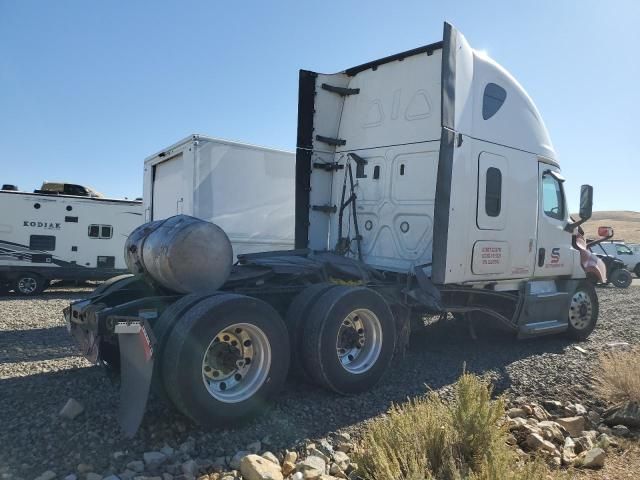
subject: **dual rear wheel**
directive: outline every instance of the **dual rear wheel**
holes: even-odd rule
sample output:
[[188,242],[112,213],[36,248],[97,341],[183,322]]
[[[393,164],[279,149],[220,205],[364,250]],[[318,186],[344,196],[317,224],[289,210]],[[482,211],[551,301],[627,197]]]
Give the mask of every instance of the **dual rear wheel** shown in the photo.
[[261,411],[269,401],[283,386],[291,363],[293,372],[311,379],[319,385],[341,394],[353,394],[368,390],[378,382],[389,365],[395,348],[396,336],[394,319],[386,300],[369,288],[321,284],[309,287],[300,293],[290,305],[285,322],[273,307],[258,299],[241,295],[220,292],[207,295],[187,295],[170,306],[153,326],[160,358],[156,362],[154,377],[155,390],[168,397],[181,412],[198,423],[206,425],[227,424],[246,419]]

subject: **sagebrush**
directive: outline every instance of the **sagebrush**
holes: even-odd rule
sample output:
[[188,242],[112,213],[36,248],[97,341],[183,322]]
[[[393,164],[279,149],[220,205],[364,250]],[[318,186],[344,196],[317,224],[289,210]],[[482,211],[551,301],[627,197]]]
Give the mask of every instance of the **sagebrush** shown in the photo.
[[613,402],[630,401],[640,401],[640,348],[636,348],[630,350],[604,354],[600,356],[600,365],[598,375],[596,375],[596,385],[602,396]]
[[357,458],[360,476],[368,480],[415,480],[436,479],[451,480],[466,479],[491,480],[504,479],[529,480],[545,478],[549,472],[540,461],[519,462],[515,451],[506,445],[507,430],[499,422],[504,415],[504,401],[501,397],[492,401],[490,385],[472,374],[464,373],[455,385],[455,400],[445,404],[435,393],[393,407],[385,416],[372,422],[366,429]]

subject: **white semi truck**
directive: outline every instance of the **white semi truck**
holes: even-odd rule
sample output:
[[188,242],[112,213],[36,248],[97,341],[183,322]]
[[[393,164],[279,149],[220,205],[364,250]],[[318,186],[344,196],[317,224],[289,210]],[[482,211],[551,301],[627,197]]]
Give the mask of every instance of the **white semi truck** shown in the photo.
[[145,221],[161,220],[179,214],[189,215],[214,223],[223,228],[231,240],[235,255],[273,250],[291,249],[294,245],[295,153],[194,134],[145,159],[143,196]]
[[[63,313],[87,357],[119,369],[122,378],[120,422],[126,433],[133,434],[141,421],[151,383],[187,416],[202,424],[228,423],[260,411],[282,386],[290,370],[338,394],[356,394],[372,388],[388,368],[394,352],[405,346],[419,316],[452,313],[465,316],[470,322],[491,320],[521,338],[556,333],[584,340],[597,324],[598,300],[592,282],[604,279],[604,264],[586,249],[577,227],[591,216],[592,188],[582,186],[579,222],[570,221],[558,160],[538,110],[519,83],[499,64],[473,50],[457,30],[446,23],[442,41],[329,75],[300,71],[296,175],[295,250],[240,255],[236,266],[223,228],[183,214],[143,225],[130,236],[125,253],[132,276],[105,284],[85,300],[72,303]],[[248,193],[240,187],[228,194],[236,199]]]
[[12,290],[19,295],[35,295],[46,289],[52,280],[103,280],[126,272],[123,251],[127,236],[143,222],[141,201],[105,198],[88,187],[62,182],[44,182],[41,188],[33,192],[24,192],[11,185],[4,185],[0,193],[0,295]]

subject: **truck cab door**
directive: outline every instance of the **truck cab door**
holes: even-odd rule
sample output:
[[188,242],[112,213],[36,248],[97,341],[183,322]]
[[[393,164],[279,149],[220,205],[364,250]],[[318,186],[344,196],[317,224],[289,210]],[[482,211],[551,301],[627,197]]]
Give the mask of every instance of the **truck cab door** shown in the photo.
[[573,271],[574,254],[572,244],[572,234],[563,230],[567,224],[568,214],[563,185],[564,180],[560,174],[558,168],[545,163],[539,163],[538,182],[538,232],[534,274],[535,277],[555,277],[565,275],[571,275]]

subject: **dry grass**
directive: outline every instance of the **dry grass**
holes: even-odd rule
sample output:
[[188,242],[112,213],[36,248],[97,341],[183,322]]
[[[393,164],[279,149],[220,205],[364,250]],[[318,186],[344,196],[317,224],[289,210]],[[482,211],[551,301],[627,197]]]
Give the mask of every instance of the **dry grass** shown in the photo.
[[491,389],[487,383],[470,374],[464,374],[455,385],[455,401],[450,404],[444,404],[435,393],[392,408],[388,414],[369,425],[362,441],[362,449],[356,460],[360,469],[360,475],[369,480],[415,480],[436,479],[451,480],[464,479],[491,480],[496,479],[533,480],[547,477],[549,472],[542,462],[534,460],[521,464],[514,450],[505,443],[507,433],[498,420],[504,415],[504,403],[503,399],[491,400]]
[[624,401],[640,401],[640,354],[640,348],[636,348],[631,350],[612,353],[603,354],[600,359],[600,364],[599,371],[597,376],[596,385],[601,395],[612,402],[616,403]]
[[[587,222],[583,226],[588,238],[598,238],[596,229],[600,226],[609,226],[613,227],[616,239],[622,239],[629,243],[640,243],[640,212],[626,211],[602,211],[598,212],[593,212],[592,218]],[[578,218],[576,214],[575,218]]]

